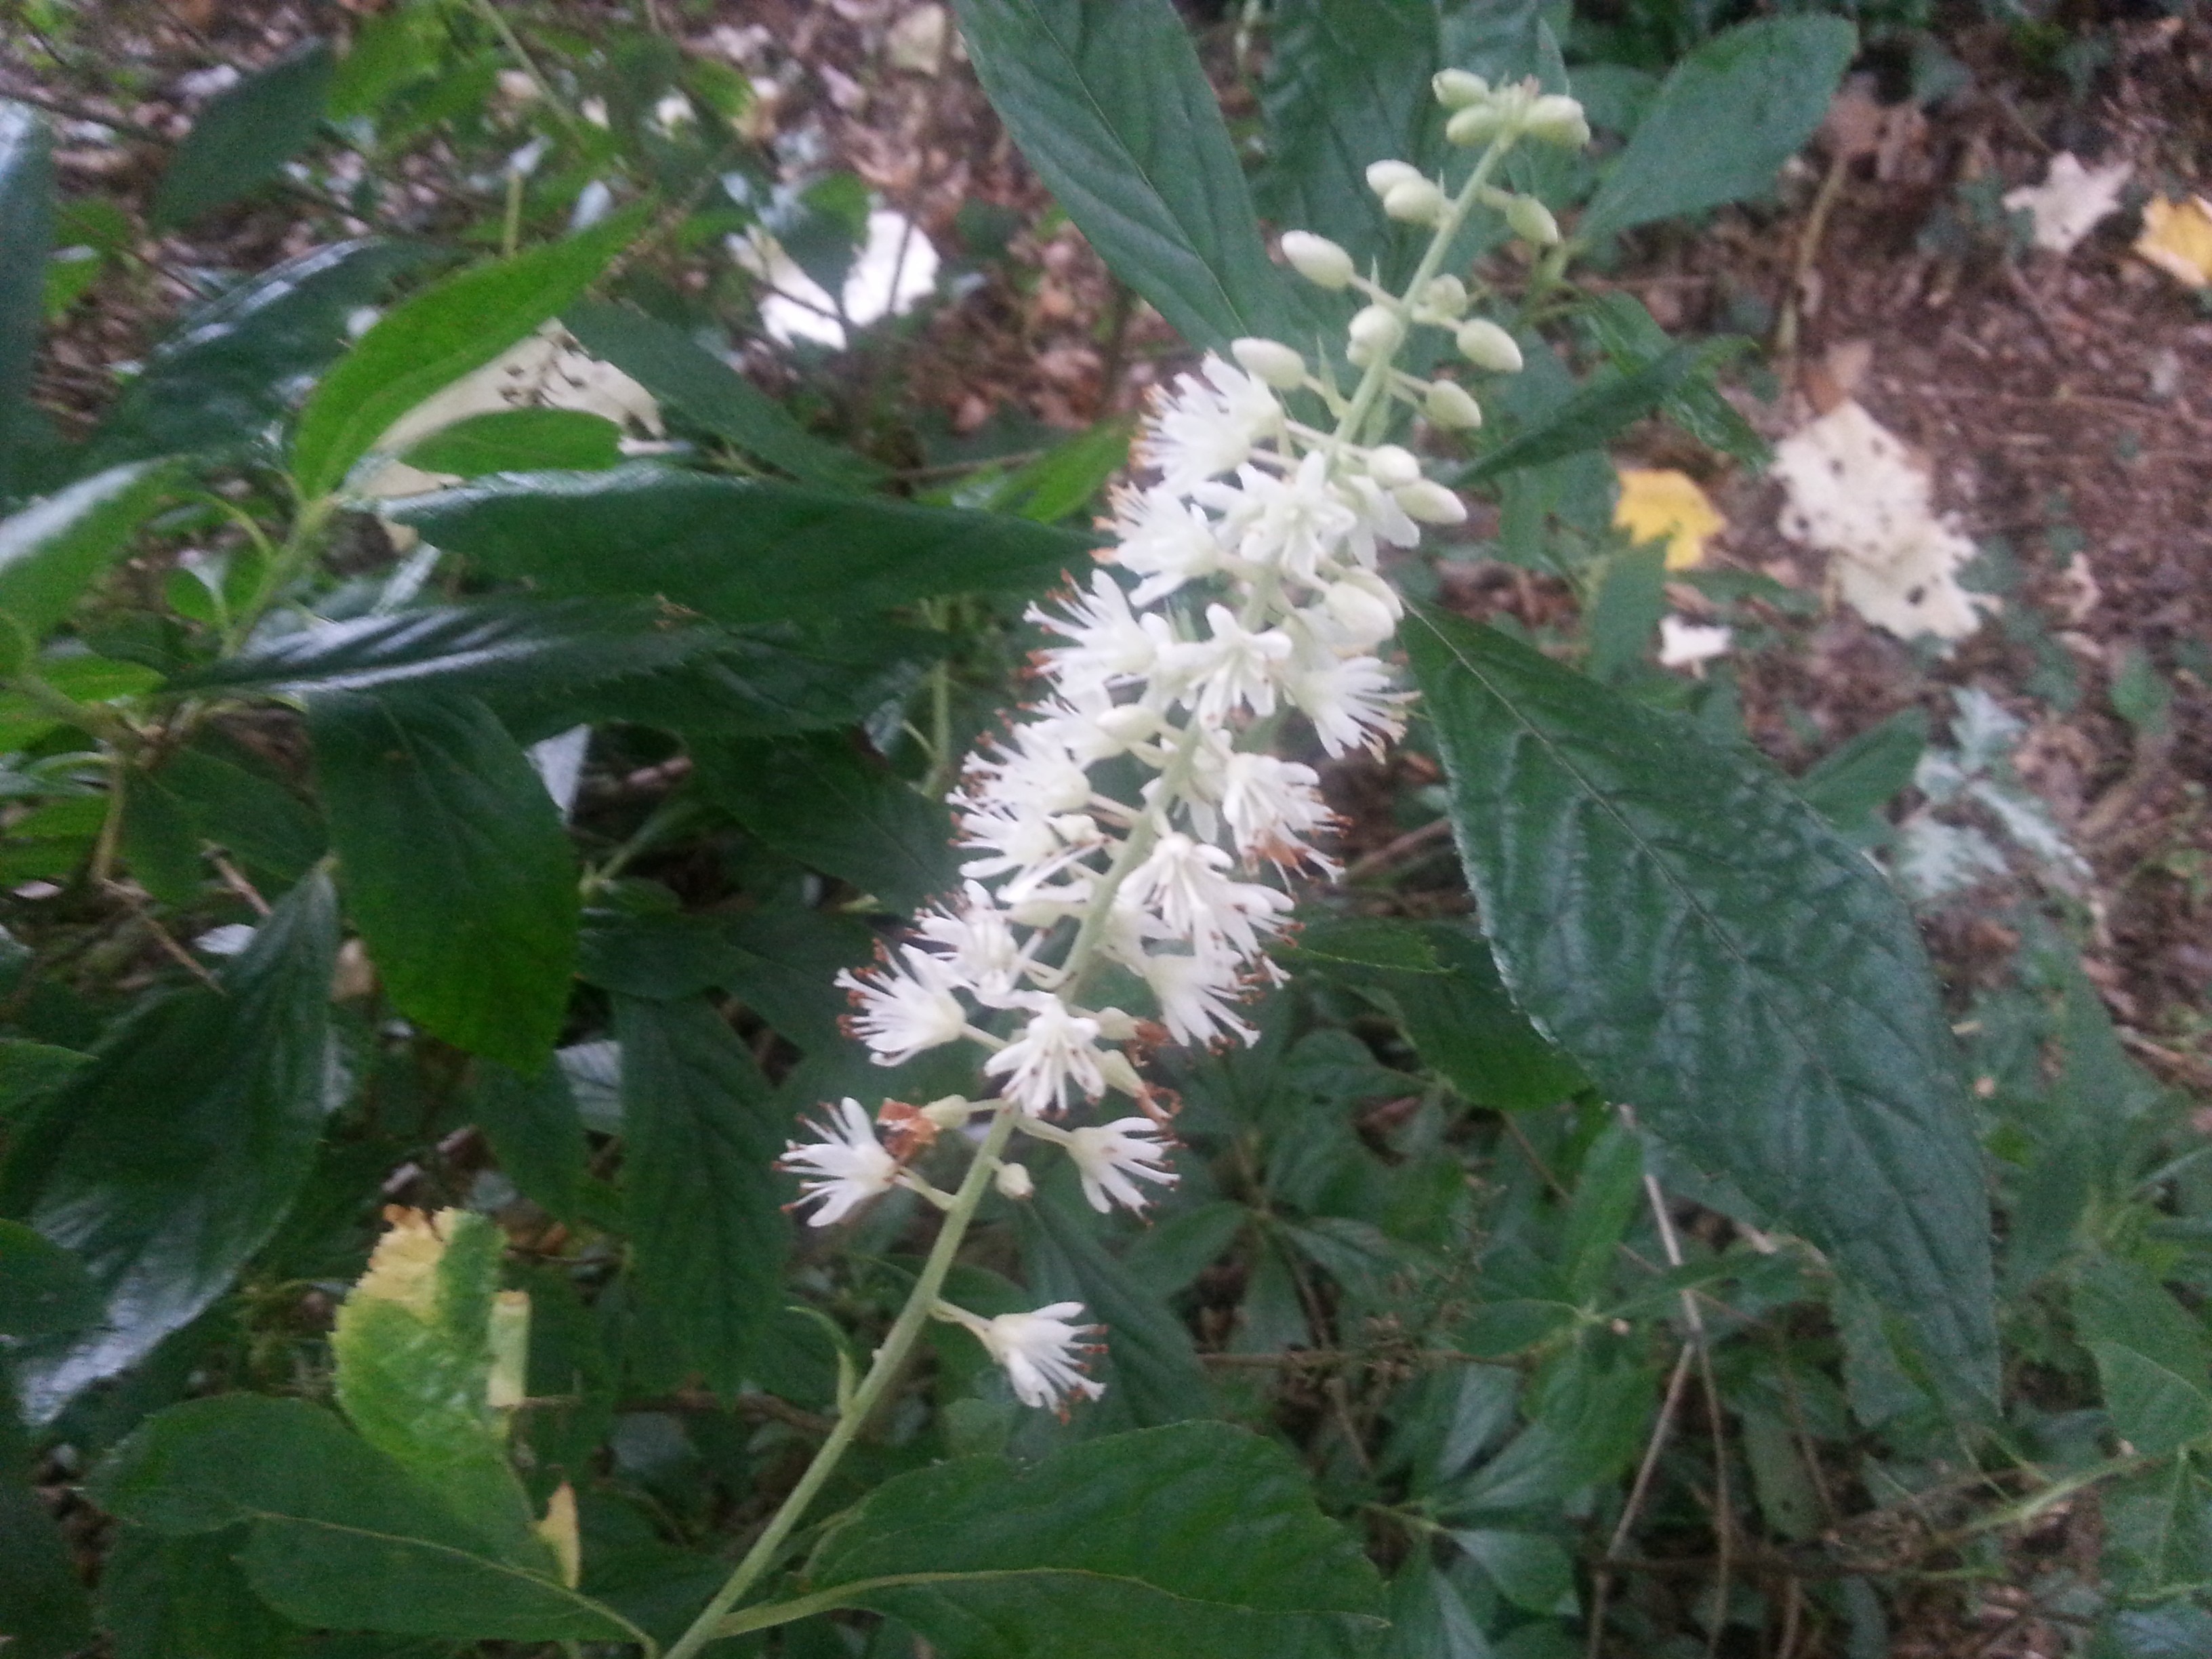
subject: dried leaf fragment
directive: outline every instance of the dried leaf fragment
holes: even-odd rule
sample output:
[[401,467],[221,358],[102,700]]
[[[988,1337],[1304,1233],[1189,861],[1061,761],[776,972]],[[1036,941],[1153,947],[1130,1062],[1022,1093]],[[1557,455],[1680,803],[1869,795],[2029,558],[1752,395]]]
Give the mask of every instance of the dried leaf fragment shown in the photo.
[[2143,209],[2144,229],[2134,246],[2136,254],[2191,288],[2212,287],[2212,204],[2199,195],[2180,199],[2154,198]]
[[2068,254],[2102,221],[2118,210],[2124,189],[2132,173],[2132,164],[2122,160],[2105,167],[2087,168],[2071,152],[2061,152],[2051,159],[2044,184],[2009,191],[2002,199],[2006,209],[2027,211],[2033,221],[2032,240],[2036,247],[2061,255]]
[[1668,570],[1692,568],[1702,563],[1709,538],[1726,528],[1727,522],[1694,479],[1677,470],[1620,468],[1620,491],[1613,522],[1638,544],[1663,540],[1667,545],[1665,565]]

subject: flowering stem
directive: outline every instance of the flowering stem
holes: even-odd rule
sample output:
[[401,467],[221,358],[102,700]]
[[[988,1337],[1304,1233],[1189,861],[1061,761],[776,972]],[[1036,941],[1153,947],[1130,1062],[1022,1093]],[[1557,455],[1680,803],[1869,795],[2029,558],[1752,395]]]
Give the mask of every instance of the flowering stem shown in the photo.
[[921,1273],[852,1400],[792,1491],[726,1581],[681,1638],[666,1650],[663,1659],[688,1659],[720,1635],[720,1624],[775,1563],[788,1538],[884,1397],[889,1394],[930,1318],[956,1257],[1014,1128],[1019,1109],[1012,1101],[1000,1101],[951,1203]]

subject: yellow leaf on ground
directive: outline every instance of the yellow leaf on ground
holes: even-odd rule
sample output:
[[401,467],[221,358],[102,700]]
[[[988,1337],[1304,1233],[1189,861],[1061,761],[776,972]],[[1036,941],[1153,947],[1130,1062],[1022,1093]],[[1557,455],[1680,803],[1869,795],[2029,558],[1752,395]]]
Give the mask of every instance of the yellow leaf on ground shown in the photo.
[[1639,544],[1662,539],[1667,544],[1666,568],[1671,570],[1694,568],[1703,562],[1707,540],[1726,528],[1726,521],[1694,479],[1677,470],[1620,468],[1620,492],[1613,522]]
[[2148,203],[2143,209],[2144,228],[2134,248],[2138,255],[2191,288],[2212,287],[2212,204],[2201,196],[2178,200],[2157,197]]

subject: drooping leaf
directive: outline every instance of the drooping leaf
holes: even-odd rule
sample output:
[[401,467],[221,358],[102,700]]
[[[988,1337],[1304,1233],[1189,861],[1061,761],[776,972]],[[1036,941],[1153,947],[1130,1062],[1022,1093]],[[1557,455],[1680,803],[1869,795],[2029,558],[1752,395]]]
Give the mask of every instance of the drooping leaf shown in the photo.
[[830,487],[865,487],[881,471],[867,459],[817,438],[799,426],[779,403],[678,329],[623,307],[580,301],[564,309],[561,319],[586,351],[623,370],[690,423],[787,472],[802,483]]
[[239,1561],[252,1588],[282,1615],[310,1627],[514,1641],[639,1641],[641,1633],[617,1614],[549,1577],[505,1563],[428,1488],[346,1429],[334,1414],[298,1400],[235,1394],[184,1403],[157,1414],[125,1442],[95,1473],[91,1486],[103,1509],[168,1537],[194,1537],[246,1523],[252,1530]]
[[911,505],[871,496],[697,473],[644,462],[601,472],[526,475],[488,480],[391,504],[385,511],[444,550],[472,557],[501,577],[532,580],[546,593],[657,595],[726,623],[834,619],[946,593],[1038,590],[1087,561],[1094,538],[1007,517]]
[[574,1220],[588,1151],[574,1096],[562,1067],[548,1066],[527,1079],[492,1061],[478,1066],[469,1109],[489,1142],[501,1168],[522,1194],[560,1219]]
[[683,629],[661,608],[647,602],[492,600],[471,605],[434,607],[323,624],[272,640],[172,680],[172,690],[196,694],[221,690],[300,695],[386,690],[408,686],[458,695],[495,696],[503,690],[528,692],[548,681],[569,687],[671,666],[716,644],[713,633]]
[[255,1594],[234,1558],[245,1540],[242,1533],[215,1532],[185,1537],[166,1537],[144,1528],[129,1525],[121,1529],[101,1571],[99,1621],[113,1643],[116,1659],[290,1659],[306,1645],[307,1632],[276,1613]]
[[791,1194],[770,1167],[781,1144],[767,1083],[726,1023],[702,1001],[669,1003],[618,998],[615,1029],[621,1045],[624,1176],[639,1290],[675,1337],[685,1358],[718,1393],[733,1392],[744,1375],[750,1349],[780,1304],[781,1269],[789,1230],[779,1206]]
[[1194,345],[1217,349],[1237,336],[1301,337],[1284,279],[1267,257],[1241,165],[1186,28],[1169,0],[1125,0],[1109,6],[1074,0],[957,0],[960,32],[986,92],[1026,158],[1109,267]]
[[428,473],[471,478],[496,472],[550,469],[587,470],[611,467],[621,460],[621,428],[605,416],[571,409],[508,409],[467,417],[421,439],[400,458],[409,465]]
[[167,470],[155,462],[114,467],[70,485],[0,522],[0,667],[21,662],[120,553],[132,532],[152,510],[167,482]]
[[471,698],[401,692],[391,695],[342,693],[317,696],[309,711],[316,770],[351,912],[397,1008],[437,1036],[530,1074],[548,1059],[566,1011],[580,911],[574,855],[551,799],[522,750],[482,704]]
[[1802,1232],[1914,1322],[1951,1391],[1965,1399],[1993,1393],[1995,1347],[1988,1216],[1982,1170],[1940,1001],[1911,920],[1877,874],[1753,756],[1704,743],[1683,723],[1620,697],[1498,632],[1426,611],[1408,621],[1407,644],[1449,774],[1457,842],[1500,969],[1515,999],[1615,1098],[1635,1103],[1643,1123],[1697,1169],[1726,1180],[1772,1222]]
[[423,258],[419,249],[364,238],[318,247],[247,280],[186,315],[149,353],[145,367],[109,411],[87,446],[93,465],[106,465],[159,455],[228,451],[260,437],[299,396],[302,383],[345,349],[349,317],[379,297],[394,275]]
[[1755,20],[1717,34],[1677,64],[1576,228],[1578,238],[1591,238],[1766,192],[1779,168],[1820,126],[1841,75],[1856,50],[1856,31],[1839,17],[1795,16]]
[[702,748],[694,757],[701,785],[708,795],[768,845],[805,865],[848,881],[894,910],[909,914],[927,900],[957,885],[951,820],[943,805],[925,798],[840,736]]
[[0,265],[0,494],[9,493],[17,471],[14,451],[30,408],[32,373],[40,339],[44,313],[44,281],[52,234],[54,194],[49,139],[44,121],[27,106],[0,100],[0,246],[9,251]]
[[270,179],[312,139],[322,115],[336,61],[326,41],[310,38],[211,99],[200,112],[155,189],[149,217],[156,228],[174,228],[236,199]]
[[805,1600],[740,1612],[726,1629],[759,1628],[827,1607],[866,1607],[906,1621],[948,1659],[1007,1659],[1048,1652],[1057,1659],[1156,1659],[1160,1654],[1204,1654],[1207,1659],[1334,1659],[1361,1651],[1381,1625],[1378,1581],[1349,1536],[1316,1510],[1304,1471],[1277,1445],[1225,1424],[1192,1423],[1119,1435],[1075,1446],[1026,1468],[994,1457],[965,1458],[897,1477],[878,1488],[826,1538],[810,1565]]
[[2077,1335],[2096,1359],[2114,1430],[2144,1455],[2160,1455],[2212,1434],[2212,1345],[2199,1321],[2185,1310],[2148,1270],[2134,1262],[2100,1255],[2086,1261],[2078,1271],[2072,1304]]
[[27,1349],[16,1366],[28,1419],[42,1424],[88,1384],[133,1364],[212,1303],[281,1222],[311,1164],[333,1080],[327,1010],[337,939],[336,897],[326,878],[312,875],[286,896],[221,975],[222,990],[191,988],[156,1000],[124,1021],[41,1110],[62,1132],[29,1218],[37,1230],[82,1260],[104,1299],[104,1322],[87,1334]]
[[454,274],[397,306],[375,324],[321,380],[301,413],[293,440],[293,471],[303,495],[313,499],[335,489],[351,467],[398,418],[433,393],[486,363],[560,313],[634,236],[642,222],[641,210],[619,212],[565,240]]

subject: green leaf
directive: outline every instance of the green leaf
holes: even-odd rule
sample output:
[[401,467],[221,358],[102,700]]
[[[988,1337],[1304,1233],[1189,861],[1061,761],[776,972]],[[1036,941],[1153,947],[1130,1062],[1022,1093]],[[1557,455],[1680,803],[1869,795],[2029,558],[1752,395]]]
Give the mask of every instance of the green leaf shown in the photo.
[[529,1502],[507,1458],[505,1423],[488,1395],[493,1358],[489,1331],[504,1237],[490,1218],[470,1212],[445,1212],[436,1220],[447,1231],[424,1303],[401,1302],[369,1279],[349,1295],[338,1311],[331,1339],[337,1400],[362,1437],[436,1493],[504,1562],[549,1575],[556,1565],[550,1548],[533,1531]]
[[1584,670],[1594,678],[1611,684],[1644,659],[1653,634],[1667,608],[1665,544],[1658,543],[1613,553],[1603,561],[1596,591],[1583,619],[1588,647]]
[[858,919],[824,911],[769,908],[732,916],[670,915],[629,916],[609,911],[586,912],[580,971],[585,979],[608,990],[656,1000],[681,1000],[715,988],[738,997],[783,1035],[804,1048],[831,1048],[846,1042],[838,1022],[850,1006],[833,980],[840,969],[861,966],[872,956],[876,936]]
[[2100,1495],[2104,1542],[2099,1563],[2120,1593],[2148,1600],[2212,1586],[2212,1492],[2186,1455],[2174,1457],[2166,1465],[2111,1484]]
[[1285,280],[1267,259],[1239,159],[1183,23],[1169,0],[1121,0],[1110,6],[1072,0],[956,0],[960,33],[987,94],[1029,162],[1109,267],[1194,346],[1212,349],[1240,336],[1301,338]]
[[774,399],[679,329],[623,307],[580,301],[564,309],[561,319],[586,351],[621,369],[690,423],[807,483],[835,487],[865,487],[880,475],[881,469],[862,457],[818,439],[802,427]]
[[647,602],[494,600],[472,605],[428,608],[323,624],[283,635],[172,680],[170,689],[181,694],[221,690],[300,696],[435,686],[440,694],[495,695],[505,690],[528,691],[549,681],[568,687],[672,666],[715,646],[720,636],[710,631],[672,627],[666,610]]
[[957,880],[951,821],[941,804],[927,799],[838,734],[816,738],[699,748],[693,756],[701,788],[761,841],[799,862],[848,882],[894,911],[909,915],[927,900],[955,888]]
[[112,1638],[116,1659],[292,1659],[305,1645],[307,1632],[273,1612],[252,1590],[234,1557],[246,1540],[241,1534],[222,1532],[169,1538],[136,1525],[122,1528],[101,1570],[99,1622]]
[[44,1109],[64,1128],[29,1218],[40,1233],[77,1255],[103,1295],[106,1323],[76,1340],[27,1350],[16,1364],[28,1419],[43,1424],[86,1386],[133,1364],[213,1303],[283,1219],[311,1164],[334,1079],[327,1006],[337,937],[335,894],[319,875],[300,884],[257,928],[250,946],[220,972],[221,991],[194,987],[156,999],[119,1024]]
[[1798,16],[1753,21],[1721,33],[1675,65],[1625,150],[1575,229],[1578,239],[1589,240],[1651,222],[1765,194],[1777,173],[1820,125],[1839,79],[1856,50],[1856,31],[1839,18]]
[[0,246],[8,249],[8,258],[0,264],[0,495],[6,495],[17,470],[13,451],[31,404],[32,376],[43,330],[45,272],[53,231],[54,190],[49,139],[44,121],[27,106],[0,100]]
[[1802,1232],[1915,1322],[1954,1394],[1994,1395],[1995,1343],[1985,1182],[1942,1009],[1914,924],[1882,879],[1753,755],[1705,743],[1684,723],[1619,696],[1496,631],[1425,610],[1408,618],[1407,642],[1447,769],[1458,844],[1501,970],[1516,1000],[1615,1098],[1636,1103],[1643,1124],[1700,1172],[1729,1182],[1773,1223]]
[[149,352],[143,371],[131,382],[88,443],[92,465],[103,465],[168,453],[227,452],[262,438],[296,400],[301,380],[317,373],[347,346],[349,318],[378,299],[396,273],[421,261],[423,252],[407,245],[363,239],[318,247],[238,284],[188,314]]
[[622,428],[606,417],[577,410],[549,408],[501,410],[465,418],[422,438],[399,459],[422,471],[471,478],[491,473],[544,469],[593,470],[614,466],[621,462]]
[[1565,1218],[1559,1259],[1569,1294],[1578,1304],[1593,1304],[1613,1279],[1618,1252],[1630,1221],[1643,1198],[1644,1156],[1638,1139],[1619,1123],[1613,1123],[1585,1155]]
[[155,187],[149,212],[149,222],[157,229],[173,228],[244,195],[272,177],[311,141],[320,121],[336,62],[326,41],[310,38],[213,98],[204,107]]
[[1176,1652],[1219,1659],[1335,1659],[1360,1651],[1380,1626],[1378,1581],[1351,1538],[1316,1510],[1303,1469],[1278,1445],[1224,1424],[1194,1423],[1114,1436],[1072,1448],[1026,1468],[994,1457],[964,1458],[897,1477],[878,1487],[826,1536],[809,1567],[805,1600],[739,1612],[725,1630],[756,1629],[830,1607],[866,1607],[905,1621],[947,1659],[1152,1659]]
[[0,1126],[21,1121],[36,1103],[58,1087],[78,1068],[88,1062],[89,1056],[76,1050],[26,1039],[0,1037]]
[[222,848],[253,871],[267,872],[285,884],[295,880],[325,854],[328,842],[319,817],[288,788],[265,776],[202,749],[190,748],[173,752],[159,769],[133,779],[137,795],[165,794],[198,840]]
[[298,1400],[234,1394],[177,1405],[147,1421],[96,1470],[89,1486],[103,1509],[170,1537],[191,1537],[248,1522],[251,1537],[239,1560],[252,1589],[281,1614],[307,1626],[472,1639],[530,1641],[640,1641],[641,1634],[611,1610],[544,1576],[499,1561],[434,1492],[348,1431],[333,1414]]
[[843,618],[945,593],[1041,591],[1064,571],[1085,566],[1097,538],[994,514],[921,507],[874,497],[690,472],[647,462],[601,472],[524,475],[481,482],[386,505],[386,515],[416,528],[435,546],[476,559],[499,577],[532,580],[546,593],[657,595],[726,623]]
[[0,522],[0,670],[21,663],[49,630],[66,617],[82,595],[120,554],[131,534],[151,512],[169,480],[167,469],[156,462],[114,467],[69,486]]
[[[90,1607],[70,1548],[40,1498],[13,1468],[0,1463],[0,1632],[6,1635],[9,1659],[72,1659],[94,1639]],[[0,1431],[13,1438],[11,1424]]]
[[624,1179],[639,1291],[677,1338],[684,1357],[720,1395],[733,1394],[743,1378],[750,1348],[780,1304],[781,1261],[788,1246],[788,1226],[779,1206],[790,1193],[772,1169],[781,1131],[765,1080],[725,1021],[705,1002],[665,1003],[617,998],[615,1030],[621,1044]]
[[560,1066],[549,1066],[527,1079],[491,1061],[478,1066],[468,1109],[489,1140],[502,1170],[522,1194],[562,1220],[577,1220],[588,1151],[574,1095]]
[[100,1317],[105,1305],[100,1290],[76,1256],[21,1223],[0,1218],[0,1337],[27,1338],[79,1329]]
[[1571,1604],[1574,1585],[1574,1559],[1556,1538],[1529,1532],[1487,1529],[1455,1530],[1452,1540],[1477,1562],[1509,1601],[1528,1611],[1543,1614],[1560,1611],[1563,1601]]
[[1003,479],[988,501],[993,511],[1015,514],[1040,524],[1055,524],[1074,516],[1091,506],[1113,477],[1127,467],[1135,422],[1127,417],[1116,417],[1099,422],[1061,443]]
[[546,1061],[566,1013],[580,910],[574,859],[554,804],[526,757],[485,708],[471,698],[339,693],[316,697],[308,714],[318,780],[353,916],[397,1008],[436,1036],[529,1074]]
[[2200,1323],[2186,1312],[2149,1270],[2132,1261],[2100,1255],[2083,1263],[2077,1273],[2072,1304],[2077,1337],[2096,1358],[2114,1430],[2145,1455],[2164,1455],[2212,1433],[2212,1347]]
[[1106,1352],[1096,1368],[1114,1406],[1140,1426],[1155,1426],[1206,1414],[1213,1407],[1213,1390],[1199,1361],[1188,1329],[1160,1296],[1148,1290],[1104,1247],[1093,1218],[1064,1168],[1050,1169],[1035,1197],[1020,1210],[1031,1281],[1041,1300],[1079,1299],[1092,1318],[1107,1325]]
[[491,360],[560,313],[634,236],[644,221],[641,208],[617,213],[564,240],[456,273],[407,300],[381,318],[321,380],[300,416],[293,447],[293,473],[304,497],[319,497],[336,489],[352,466],[400,416],[431,395]]
[[1818,761],[1796,780],[1796,793],[1834,826],[1847,832],[1859,830],[1910,783],[1928,742],[1929,723],[1925,710],[1911,707],[1863,731]]
[[1647,365],[1629,372],[1601,375],[1527,425],[1510,439],[1480,457],[1460,474],[1460,487],[1518,470],[1534,467],[1601,447],[1614,435],[1665,402],[1699,371],[1698,349],[1679,344]]

